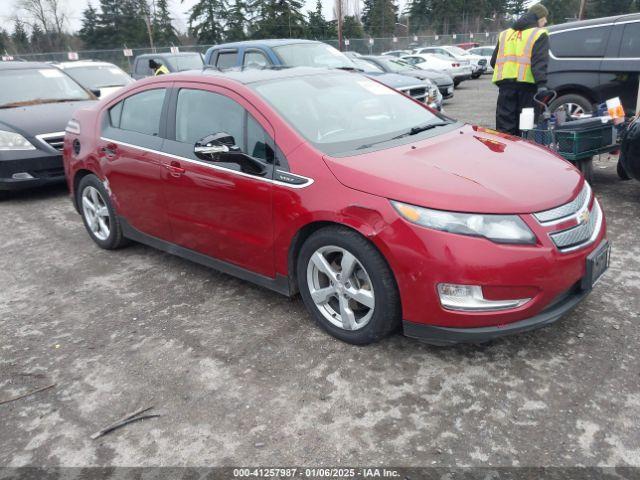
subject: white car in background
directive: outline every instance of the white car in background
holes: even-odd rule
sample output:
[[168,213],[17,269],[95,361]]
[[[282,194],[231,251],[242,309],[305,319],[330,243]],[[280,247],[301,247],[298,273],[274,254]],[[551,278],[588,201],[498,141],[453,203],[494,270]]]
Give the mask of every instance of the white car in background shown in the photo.
[[117,66],[111,63],[88,60],[74,61],[53,64],[62,70],[85,88],[89,90],[97,96],[103,98],[119,90],[130,83],[134,82],[134,79]]
[[472,78],[472,69],[469,63],[463,63],[443,57],[439,55],[431,54],[413,54],[402,57],[402,59],[419,68],[426,70],[436,70],[446,73],[453,78],[456,87],[463,81]]
[[453,60],[456,60],[462,63],[467,62],[471,65],[473,71],[472,74],[472,78],[479,78],[487,69],[487,60],[481,56],[473,54],[457,46],[434,46],[430,47],[422,47],[414,50],[414,53],[429,54],[437,54]]
[[490,64],[493,52],[496,47],[494,46],[482,46],[480,47],[476,47],[469,50],[469,53],[480,56],[486,60],[487,64],[487,73],[493,73],[493,69]]
[[395,57],[400,58],[404,56],[412,54],[411,50],[394,50],[390,51],[383,52],[379,55],[386,56],[391,56]]

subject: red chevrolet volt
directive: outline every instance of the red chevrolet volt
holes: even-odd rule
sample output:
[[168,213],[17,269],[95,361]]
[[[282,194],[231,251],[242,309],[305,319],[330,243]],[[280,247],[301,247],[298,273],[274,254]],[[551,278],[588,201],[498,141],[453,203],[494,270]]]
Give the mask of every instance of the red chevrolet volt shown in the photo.
[[402,327],[405,334],[436,345],[486,341],[504,335],[527,331],[553,323],[584,299],[609,265],[609,248],[603,211],[589,186],[574,167],[552,153],[522,140],[448,119],[418,102],[357,73],[301,68],[220,73],[214,70],[165,75],[137,82],[94,106],[77,111],[67,126],[64,147],[64,165],[72,199],[92,240],[101,248],[116,249],[132,239],[291,296],[299,292],[314,321],[335,337],[354,344],[369,344]]

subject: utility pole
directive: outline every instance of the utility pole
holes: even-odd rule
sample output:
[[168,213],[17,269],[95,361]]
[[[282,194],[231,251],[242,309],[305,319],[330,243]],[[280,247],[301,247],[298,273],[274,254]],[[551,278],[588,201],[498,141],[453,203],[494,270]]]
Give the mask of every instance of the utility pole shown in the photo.
[[335,0],[335,11],[337,22],[338,44],[340,52],[343,50],[343,25],[344,7],[344,3],[343,5],[344,0]]
[[157,53],[156,52],[153,40],[153,36],[150,19],[148,15],[144,14],[144,18],[146,25],[149,38],[150,46],[152,50],[153,53]]
[[586,4],[587,0],[581,0],[580,8],[579,13],[579,20],[583,20],[585,16],[586,10]]

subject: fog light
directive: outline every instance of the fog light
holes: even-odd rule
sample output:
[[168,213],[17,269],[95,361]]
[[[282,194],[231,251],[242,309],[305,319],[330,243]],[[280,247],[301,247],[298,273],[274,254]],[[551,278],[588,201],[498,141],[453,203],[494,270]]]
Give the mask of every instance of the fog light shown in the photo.
[[22,180],[33,179],[34,177],[30,174],[27,172],[17,172],[19,173],[14,173],[12,176],[12,178],[18,180]]
[[505,300],[488,300],[484,298],[481,286],[471,285],[443,284],[438,284],[437,288],[441,304],[445,309],[459,311],[496,311],[507,310],[520,307],[530,301],[532,298]]

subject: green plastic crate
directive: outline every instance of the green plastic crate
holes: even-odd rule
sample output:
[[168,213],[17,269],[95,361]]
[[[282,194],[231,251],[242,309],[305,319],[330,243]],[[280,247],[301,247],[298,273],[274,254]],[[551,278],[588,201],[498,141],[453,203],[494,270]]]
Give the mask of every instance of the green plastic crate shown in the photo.
[[616,133],[615,126],[609,125],[596,126],[577,131],[569,130],[565,130],[561,127],[555,130],[555,143],[552,132],[548,130],[536,129],[527,132],[525,138],[536,143],[549,147],[568,160],[573,161],[579,160],[610,151],[616,147]]

